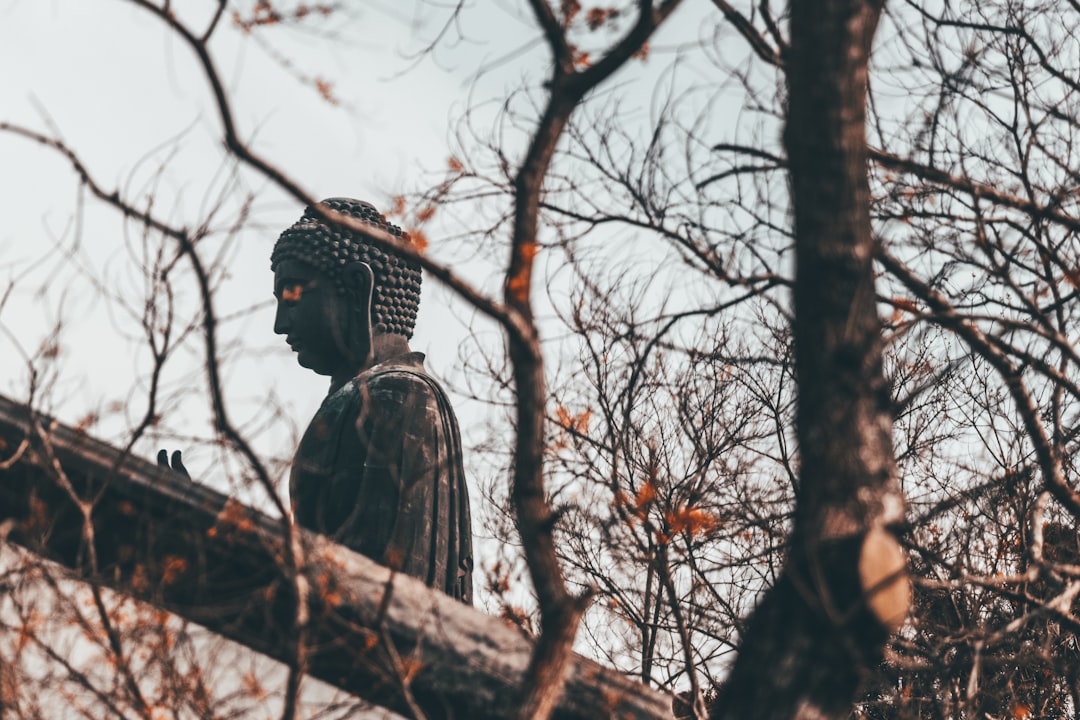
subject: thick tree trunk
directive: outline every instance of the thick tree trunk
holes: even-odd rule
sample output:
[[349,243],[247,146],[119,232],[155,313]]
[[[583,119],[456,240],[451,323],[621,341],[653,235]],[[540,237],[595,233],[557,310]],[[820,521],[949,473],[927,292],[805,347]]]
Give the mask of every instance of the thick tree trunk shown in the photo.
[[[42,419],[48,445],[30,431],[30,416],[24,407],[0,397],[0,524],[9,539],[67,567],[75,577],[104,584],[167,609],[271,657],[288,660],[295,604],[281,561],[285,547],[280,523],[167,469],[133,457],[123,458],[118,451],[77,431]],[[304,533],[307,584],[309,588],[308,673],[378,705],[411,715],[403,685],[428,718],[517,718],[520,692],[534,644],[520,632],[414,580],[399,575],[321,537]],[[576,655],[572,660],[565,690],[553,712],[555,718],[669,718],[672,698]],[[89,569],[83,531],[83,512],[70,491],[90,510],[98,572]]]
[[878,661],[885,640],[906,612],[909,594],[902,552],[887,527],[902,520],[903,502],[894,478],[889,387],[882,373],[880,328],[874,289],[864,126],[869,52],[883,0],[791,0],[791,49],[787,57],[789,103],[786,136],[795,218],[796,274],[794,301],[801,471],[791,551],[780,580],[769,590],[750,620],[736,664],[713,709],[712,718],[847,718],[862,676]]

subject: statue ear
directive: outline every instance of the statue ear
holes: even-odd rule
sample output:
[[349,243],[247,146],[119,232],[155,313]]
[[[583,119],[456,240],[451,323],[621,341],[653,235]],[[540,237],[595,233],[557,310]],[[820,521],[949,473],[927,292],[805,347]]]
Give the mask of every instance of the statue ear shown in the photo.
[[355,360],[363,366],[369,361],[373,343],[372,334],[372,320],[371,316],[374,275],[370,266],[363,262],[355,261],[347,264],[341,270],[346,292],[346,299],[349,310],[349,350]]
[[373,272],[370,266],[366,263],[358,261],[352,261],[345,265],[341,271],[344,284],[351,306],[357,309],[363,308],[370,312],[374,280]]

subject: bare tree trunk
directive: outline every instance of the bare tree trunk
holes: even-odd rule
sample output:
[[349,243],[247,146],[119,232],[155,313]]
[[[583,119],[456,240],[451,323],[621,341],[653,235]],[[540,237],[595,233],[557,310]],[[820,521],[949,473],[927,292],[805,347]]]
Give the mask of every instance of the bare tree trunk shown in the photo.
[[890,631],[902,620],[910,598],[902,552],[887,527],[902,520],[903,502],[894,478],[890,397],[881,362],[881,329],[875,301],[864,122],[869,50],[884,0],[791,0],[791,51],[787,58],[789,102],[785,140],[789,156],[796,236],[795,335],[799,396],[798,431],[802,462],[791,551],[780,580],[765,596],[749,622],[736,665],[713,708],[712,718],[847,718],[861,679],[877,660]]

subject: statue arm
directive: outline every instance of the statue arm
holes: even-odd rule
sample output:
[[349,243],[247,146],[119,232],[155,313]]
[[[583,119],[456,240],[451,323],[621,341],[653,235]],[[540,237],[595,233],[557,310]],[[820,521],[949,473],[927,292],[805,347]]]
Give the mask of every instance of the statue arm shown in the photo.
[[393,394],[378,393],[373,404],[367,387],[332,399],[334,404],[323,408],[313,421],[294,461],[292,495],[298,521],[306,527],[326,535],[336,542],[381,562],[396,524],[402,489],[396,464],[403,451],[400,440],[403,432],[404,407]]
[[360,505],[373,501],[379,487],[396,500],[392,523],[382,525],[381,552],[372,556],[378,561],[424,581],[430,586],[449,592],[457,578],[456,554],[461,524],[457,516],[458,493],[464,492],[463,479],[455,469],[460,467],[460,458],[451,457],[452,450],[446,436],[446,423],[455,421],[445,416],[432,389],[423,379],[409,373],[387,373],[374,380],[369,387],[366,408],[356,422],[361,444],[367,447],[363,483],[374,490],[369,496],[358,498],[358,512],[365,514]]
[[467,602],[471,602],[471,532],[468,501],[456,421],[446,399],[425,378],[413,372],[393,371],[380,374],[322,411],[310,427],[294,465],[293,499],[298,521],[341,544]]

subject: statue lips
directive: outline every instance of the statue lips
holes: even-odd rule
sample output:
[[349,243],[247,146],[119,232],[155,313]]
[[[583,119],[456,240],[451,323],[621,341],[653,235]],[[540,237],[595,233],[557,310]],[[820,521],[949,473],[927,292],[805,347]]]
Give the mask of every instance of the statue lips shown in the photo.
[[302,339],[297,339],[289,336],[286,340],[291,350],[295,353],[298,364],[303,367],[315,370],[317,372],[316,366],[319,362],[317,355],[313,358],[305,343]]
[[307,367],[307,364],[303,361],[304,347],[303,343],[289,336],[286,341],[289,346],[291,351],[296,354],[297,361],[302,367]]

